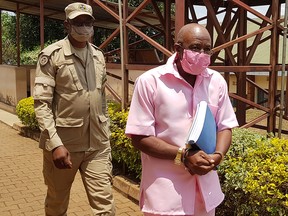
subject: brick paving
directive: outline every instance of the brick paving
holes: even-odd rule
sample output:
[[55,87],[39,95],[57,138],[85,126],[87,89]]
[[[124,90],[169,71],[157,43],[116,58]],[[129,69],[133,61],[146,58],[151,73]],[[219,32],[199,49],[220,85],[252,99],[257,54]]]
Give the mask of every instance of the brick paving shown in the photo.
[[[44,202],[46,190],[46,187],[43,181],[42,170],[42,152],[38,147],[37,141],[20,135],[18,131],[0,121],[0,216],[44,216]],[[70,205],[69,203],[68,214],[70,216],[87,216],[92,215],[80,176],[81,175],[77,174],[71,190]],[[129,199],[125,195],[114,189],[113,191],[115,199],[117,216],[140,216],[142,215],[137,204]]]

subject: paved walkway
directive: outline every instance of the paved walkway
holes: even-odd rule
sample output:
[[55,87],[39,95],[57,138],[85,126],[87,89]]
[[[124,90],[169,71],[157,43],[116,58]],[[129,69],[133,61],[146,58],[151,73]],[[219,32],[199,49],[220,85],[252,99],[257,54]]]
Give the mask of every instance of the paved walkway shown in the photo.
[[[38,147],[38,143],[33,139],[21,136],[18,131],[12,128],[9,122],[3,123],[5,118],[7,118],[11,114],[1,111],[0,112],[0,196],[0,216],[44,216],[44,202],[46,190],[46,186],[44,184],[42,174],[42,152]],[[78,173],[72,187],[70,202],[68,212],[68,216],[87,216],[92,215],[84,189],[79,175]],[[138,216],[142,215],[137,204],[132,201],[117,190],[113,189],[116,204],[117,216]],[[10,116],[11,124],[17,120],[14,115]]]

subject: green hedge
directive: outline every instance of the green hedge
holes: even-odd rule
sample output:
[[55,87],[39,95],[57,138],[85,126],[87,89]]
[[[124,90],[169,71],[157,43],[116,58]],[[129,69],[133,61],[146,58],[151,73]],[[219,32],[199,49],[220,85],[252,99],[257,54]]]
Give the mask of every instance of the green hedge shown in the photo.
[[[219,175],[223,191],[225,194],[225,200],[216,210],[216,216],[257,216],[275,216],[288,215],[288,141],[284,139],[280,139],[269,136],[264,136],[247,129],[241,129],[237,128],[233,130],[232,144],[223,162],[219,167]],[[140,152],[133,148],[130,139],[125,136],[125,127],[128,115],[128,111],[121,110],[120,105],[115,103],[108,103],[108,111],[111,123],[111,144],[113,161],[118,163],[124,166],[127,173],[135,179],[141,179],[141,167]],[[17,115],[24,125],[35,129],[36,123],[32,97],[21,100],[17,106]]]
[[110,118],[111,126],[110,124],[111,134],[111,138],[112,158],[120,164],[122,164],[124,168],[123,172],[130,175],[135,180],[140,180],[141,172],[141,162],[140,151],[134,148],[131,141],[125,134],[125,128],[127,120],[128,115],[128,111],[122,110],[113,103],[108,103],[108,111]]
[[33,130],[35,130],[39,129],[39,126],[37,121],[36,118],[34,110],[34,101],[33,97],[30,97],[20,100],[16,106],[16,113],[18,117],[22,123],[23,124]]
[[222,188],[225,195],[225,200],[217,210],[217,215],[226,216],[234,215],[241,216],[247,215],[274,216],[288,215],[288,140],[281,139],[270,137],[262,136],[247,129],[237,129],[233,129],[233,134],[232,145],[219,169],[219,172]]

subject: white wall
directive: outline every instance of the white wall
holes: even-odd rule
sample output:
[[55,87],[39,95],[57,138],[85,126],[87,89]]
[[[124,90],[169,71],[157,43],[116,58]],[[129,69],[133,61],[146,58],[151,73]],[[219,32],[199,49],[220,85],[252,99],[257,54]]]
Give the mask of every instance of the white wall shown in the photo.
[[16,106],[18,102],[22,99],[27,97],[27,70],[25,67],[21,67],[6,65],[0,65],[0,101],[4,103],[12,106]]

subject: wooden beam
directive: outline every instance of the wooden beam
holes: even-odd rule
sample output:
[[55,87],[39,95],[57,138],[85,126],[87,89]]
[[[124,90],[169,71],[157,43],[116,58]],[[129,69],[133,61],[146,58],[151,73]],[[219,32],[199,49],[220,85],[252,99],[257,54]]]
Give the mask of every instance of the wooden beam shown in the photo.
[[176,13],[175,22],[175,37],[177,37],[178,33],[182,26],[183,27],[185,24],[185,7],[186,9],[185,4],[186,0],[175,0],[175,15]]
[[155,0],[151,0],[153,1],[151,2],[158,18],[163,28],[165,29],[165,21],[161,12]]
[[168,50],[158,43],[142,32],[134,26],[128,23],[126,23],[126,26],[141,37],[157,49],[164,53],[165,55],[170,56],[172,55],[172,52]]
[[[239,8],[239,18],[238,23],[237,34],[238,38],[239,38],[244,35],[244,37],[247,33],[247,29],[246,22],[247,13],[243,8]],[[247,91],[246,78],[246,73],[238,73],[237,76],[237,84],[236,88],[237,90],[237,95],[239,96],[247,99],[247,94],[246,89]],[[241,100],[237,100],[236,107],[236,115],[240,126],[245,124],[246,120],[246,103],[248,102],[244,102]],[[244,64],[246,56],[246,39],[239,41],[239,43],[237,43],[237,65],[240,66],[244,66]]]
[[[169,0],[166,0],[164,4],[165,4],[165,8],[166,8],[164,12],[165,14],[165,39],[164,37],[165,43],[165,48],[168,50],[173,51],[173,47],[171,37],[171,5],[169,2]],[[165,63],[168,59],[168,57],[166,54],[163,59]]]
[[270,92],[268,91],[267,90],[263,88],[259,85],[250,79],[248,78],[246,78],[247,82],[248,82],[255,87],[260,90],[267,94]]
[[239,0],[231,0],[233,3],[246,10],[247,11],[248,11],[261,19],[266,21],[271,24],[272,24],[272,20],[267,17],[264,15],[255,10],[251,7]]
[[240,101],[246,104],[256,108],[265,112],[269,113],[270,110],[267,108],[256,103],[249,100],[238,95],[233,93],[229,93],[229,97],[236,99],[239,101]]
[[4,63],[3,62],[3,55],[2,57],[3,53],[3,49],[2,34],[2,10],[0,10],[0,64]]
[[194,23],[198,23],[198,21],[196,13],[192,2],[190,1],[188,1],[187,4],[188,7],[191,15],[192,21]]
[[144,7],[145,9],[145,6],[149,3],[150,3],[151,0],[144,0],[127,18],[126,21],[127,22],[131,21],[135,16],[141,12]]
[[[250,63],[261,40],[261,38],[264,32],[260,32],[262,33],[257,34],[250,48],[248,49],[250,50],[248,54],[246,59],[246,63],[245,63],[246,65]],[[263,20],[263,22],[261,24],[260,29],[267,25],[267,21]],[[269,7],[269,9],[266,14],[266,16],[270,16],[271,14],[271,7]]]
[[16,16],[16,35],[17,51],[17,66],[20,66],[20,18],[19,3],[17,3]]
[[256,35],[271,29],[273,28],[273,25],[270,25],[255,31],[249,34],[244,35],[233,40],[227,42],[222,45],[216,46],[218,47],[213,48],[213,51],[216,52],[226,48],[240,42],[247,40],[247,39],[252,37]]
[[[218,21],[212,5],[210,1],[211,0],[203,0],[203,2],[207,8],[208,10],[208,15],[213,23],[216,30],[218,34],[219,39],[220,39],[222,44],[226,44],[227,41],[226,41],[222,30],[220,25]],[[226,46],[224,47],[225,49],[226,53],[229,58],[229,59],[233,65],[236,65],[236,63],[233,57],[231,50]],[[215,48],[214,47],[213,51],[218,51],[221,49],[216,49],[219,47]],[[221,48],[222,50],[223,48],[223,47]]]
[[112,32],[114,33],[111,33],[109,37],[99,46],[100,49],[104,49],[114,38],[115,37],[118,35],[119,35],[120,31],[120,27],[119,27]]
[[141,23],[145,25],[148,27],[148,26],[160,32],[164,32],[163,29],[165,29],[165,27],[161,27],[164,28],[162,29],[154,25],[144,21],[145,20],[143,20],[139,18],[135,17],[134,21],[135,20],[136,20],[140,23]]
[[250,65],[234,66],[230,65],[216,66],[212,65],[214,66],[209,66],[209,68],[213,69],[220,72],[254,72],[258,72],[256,71],[263,72],[263,71],[266,72],[271,71],[271,66],[269,65],[264,66],[258,65],[252,66],[254,65]]
[[[141,40],[138,40],[134,42],[129,44],[129,48],[134,46],[146,40],[142,39],[139,39]],[[105,54],[110,55],[108,54],[112,54],[116,52],[120,52],[120,48],[119,48],[112,50],[105,53]],[[160,33],[156,34],[150,37],[152,38],[156,38],[162,35],[163,35],[163,33]]]
[[278,61],[278,41],[279,43],[277,30],[278,32],[277,26],[277,22],[279,15],[279,0],[272,0],[271,5],[272,3],[272,20],[273,20],[271,36],[270,53],[270,62],[272,69],[269,75],[269,89],[268,102],[268,106],[270,110],[269,114],[267,127],[267,131],[275,133],[276,121],[276,117],[274,114],[274,108],[276,105],[275,97],[277,88],[277,78],[278,72],[276,69],[276,65]]
[[121,102],[121,98],[115,90],[108,84],[106,84],[105,87],[112,95],[120,104]]
[[[226,41],[232,40],[231,39],[231,32],[236,22],[238,17],[239,12],[237,9],[236,15],[235,13],[232,19],[231,18],[232,12],[233,12],[232,8],[232,4],[229,4],[227,10],[227,12],[225,16],[221,27],[224,31],[225,28],[224,39]],[[226,52],[225,53],[225,59],[223,59],[223,61],[225,64],[226,65],[236,65],[236,63],[234,59],[234,55],[232,58],[233,61],[229,58],[230,56],[231,55]],[[214,47],[216,47],[222,44],[223,44],[223,40],[219,34],[214,44]],[[219,51],[215,51],[212,57],[211,56],[211,61],[214,63],[218,57],[219,60],[220,56],[219,58],[220,49]],[[231,54],[233,46],[226,48],[230,50],[229,52],[230,52]]]
[[40,42],[41,50],[44,49],[44,0],[40,0]]
[[264,114],[247,123],[241,126],[240,128],[248,128],[253,126],[265,119],[270,115],[268,113],[264,113]]
[[122,19],[123,37],[123,48],[122,53],[123,53],[121,61],[121,65],[125,65],[121,67],[122,71],[122,109],[126,109],[128,107],[129,101],[129,94],[128,96],[129,88],[129,82],[128,84],[129,76],[129,72],[126,66],[128,64],[129,54],[129,42],[128,29],[126,25],[127,23],[127,19],[129,15],[128,10],[128,0],[123,0],[123,15]]
[[102,2],[101,0],[93,0],[93,1],[108,13],[114,17],[119,23],[119,15],[116,13],[103,3]]

